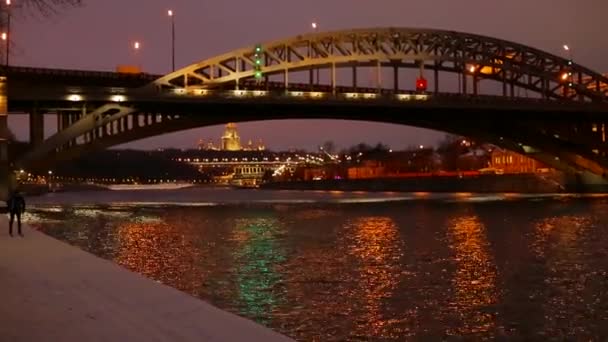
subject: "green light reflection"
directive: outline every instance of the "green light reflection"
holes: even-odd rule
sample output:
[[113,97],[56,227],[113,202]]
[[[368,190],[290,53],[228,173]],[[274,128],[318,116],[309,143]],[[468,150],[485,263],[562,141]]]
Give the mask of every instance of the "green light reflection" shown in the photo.
[[238,289],[239,312],[243,315],[249,317],[262,324],[267,325],[271,322],[272,313],[284,300],[283,276],[279,271],[281,265],[286,259],[284,248],[277,243],[278,237],[284,229],[278,219],[271,218],[248,218],[237,220],[234,232],[234,237],[238,244],[233,255],[235,262],[239,267],[236,271],[236,282]]

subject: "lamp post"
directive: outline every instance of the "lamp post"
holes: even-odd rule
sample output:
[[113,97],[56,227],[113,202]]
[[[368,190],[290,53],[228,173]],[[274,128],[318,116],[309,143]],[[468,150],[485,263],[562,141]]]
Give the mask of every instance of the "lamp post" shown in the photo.
[[172,71],[175,71],[175,23],[174,14],[173,10],[169,9],[167,13],[170,18],[171,22],[171,39],[172,59]]
[[569,45],[565,44],[564,43],[563,48],[566,51],[569,62],[570,61],[572,60],[571,51]]
[[[141,66],[139,62],[139,52],[141,45],[139,41],[135,41],[133,44],[134,58],[136,66],[140,69],[141,69]],[[141,70],[140,71],[141,73]]]
[[[6,57],[6,66],[9,66],[9,62],[10,44],[11,30],[10,32],[11,22],[11,0],[6,0],[7,14],[7,26],[5,51]],[[4,36],[3,39],[4,41]]]
[[[314,20],[311,24],[311,26],[313,30],[314,33],[317,33],[318,25]],[[319,85],[319,68],[316,68],[316,84]]]
[[572,86],[574,78],[573,75],[571,68],[573,64],[572,56],[572,52],[570,46],[567,44],[563,44],[563,48],[566,53],[567,57],[567,73],[568,87]]

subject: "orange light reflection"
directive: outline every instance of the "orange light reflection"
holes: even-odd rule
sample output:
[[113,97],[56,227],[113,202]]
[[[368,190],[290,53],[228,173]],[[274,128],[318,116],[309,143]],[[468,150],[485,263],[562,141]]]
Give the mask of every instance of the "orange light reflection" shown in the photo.
[[497,271],[492,257],[489,252],[489,244],[486,237],[485,227],[476,216],[464,216],[453,219],[449,224],[448,232],[451,248],[455,251],[456,269],[453,281],[455,299],[454,304],[461,321],[460,327],[448,330],[447,334],[454,335],[475,334],[489,331],[495,327],[495,314],[488,310],[499,301],[496,286]]

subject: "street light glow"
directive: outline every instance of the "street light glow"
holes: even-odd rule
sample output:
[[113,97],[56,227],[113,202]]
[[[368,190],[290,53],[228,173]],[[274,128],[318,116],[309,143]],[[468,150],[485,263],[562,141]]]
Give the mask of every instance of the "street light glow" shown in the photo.
[[168,10],[167,14],[168,12],[168,16],[172,17],[174,14],[172,10]]
[[140,42],[136,41],[135,43],[134,41],[134,49],[136,49],[136,50],[140,49]]
[[570,50],[569,46],[565,44],[564,46],[563,44],[563,47],[565,51],[569,51]]
[[7,34],[6,32],[2,32],[1,37],[2,40],[5,41],[7,40]]
[[474,66],[470,66],[469,70],[472,74],[473,73],[476,71],[476,67]]
[[6,5],[9,6],[11,5],[11,0],[6,0]]
[[312,28],[316,30],[317,28],[317,23],[316,22],[312,22],[311,27],[312,25]]

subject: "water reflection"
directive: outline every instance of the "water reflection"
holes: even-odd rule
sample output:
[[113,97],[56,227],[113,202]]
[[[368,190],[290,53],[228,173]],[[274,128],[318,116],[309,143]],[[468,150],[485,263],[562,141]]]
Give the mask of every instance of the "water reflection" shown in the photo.
[[390,217],[374,216],[363,216],[346,223],[346,231],[350,232],[349,240],[349,254],[354,257],[358,275],[358,279],[353,279],[356,283],[356,287],[348,297],[361,301],[362,307],[354,308],[357,318],[351,332],[351,337],[364,339],[375,338],[383,339],[403,337],[404,332],[395,326],[400,325],[402,317],[392,317],[384,315],[384,307],[389,301],[403,276],[401,262],[404,247],[398,231],[398,227]]
[[[588,230],[594,226],[588,217],[566,215],[542,219],[535,224],[535,235],[531,247],[537,257],[544,261],[547,271],[544,281],[545,285],[543,289],[531,294],[532,298],[540,297],[538,302],[544,313],[543,330],[547,332],[545,336],[552,336],[566,339],[573,336],[583,336],[589,333],[582,328],[590,312],[594,310],[595,303],[589,303],[585,309],[586,313],[580,312],[572,312],[571,309],[586,301],[587,291],[593,288],[592,283],[597,275],[596,270],[590,270],[587,266],[585,260],[589,260],[588,251],[583,248],[578,247],[579,241],[589,234]],[[566,279],[564,273],[569,275]]]
[[114,261],[129,269],[166,284],[176,287],[181,290],[192,293],[197,294],[204,281],[204,275],[199,266],[202,250],[196,245],[197,239],[185,233],[189,230],[187,220],[176,221],[174,217],[169,217],[169,221],[173,223],[180,221],[181,225],[169,224],[159,217],[153,219],[147,214],[142,216],[148,218],[144,220],[135,220],[119,223],[115,229],[117,237],[117,245]]
[[269,325],[273,313],[283,298],[284,287],[282,283],[282,276],[279,271],[281,265],[286,259],[284,250],[277,241],[277,235],[281,234],[283,229],[278,219],[259,217],[257,218],[241,218],[236,220],[233,232],[233,239],[236,243],[233,255],[234,263],[237,267],[235,273],[240,315],[251,317],[262,324]]
[[489,252],[489,246],[486,236],[485,228],[477,216],[469,215],[465,215],[452,219],[448,224],[448,233],[452,248],[455,253],[456,270],[453,278],[454,294],[454,308],[458,313],[460,324],[447,330],[449,335],[461,335],[478,334],[494,329],[496,314],[494,305],[498,302],[498,295],[496,287],[496,281],[497,271],[493,260]]
[[206,207],[180,206],[140,206],[129,203],[111,206],[31,208],[25,218],[47,233],[107,259],[113,260],[135,271],[211,302],[219,307],[258,321],[301,341],[339,341],[480,340],[505,337],[509,340],[595,340],[608,334],[608,201],[602,199],[585,202],[575,198],[535,202],[524,198],[500,202],[484,203],[467,201],[454,204],[429,200],[374,204],[282,203]]

